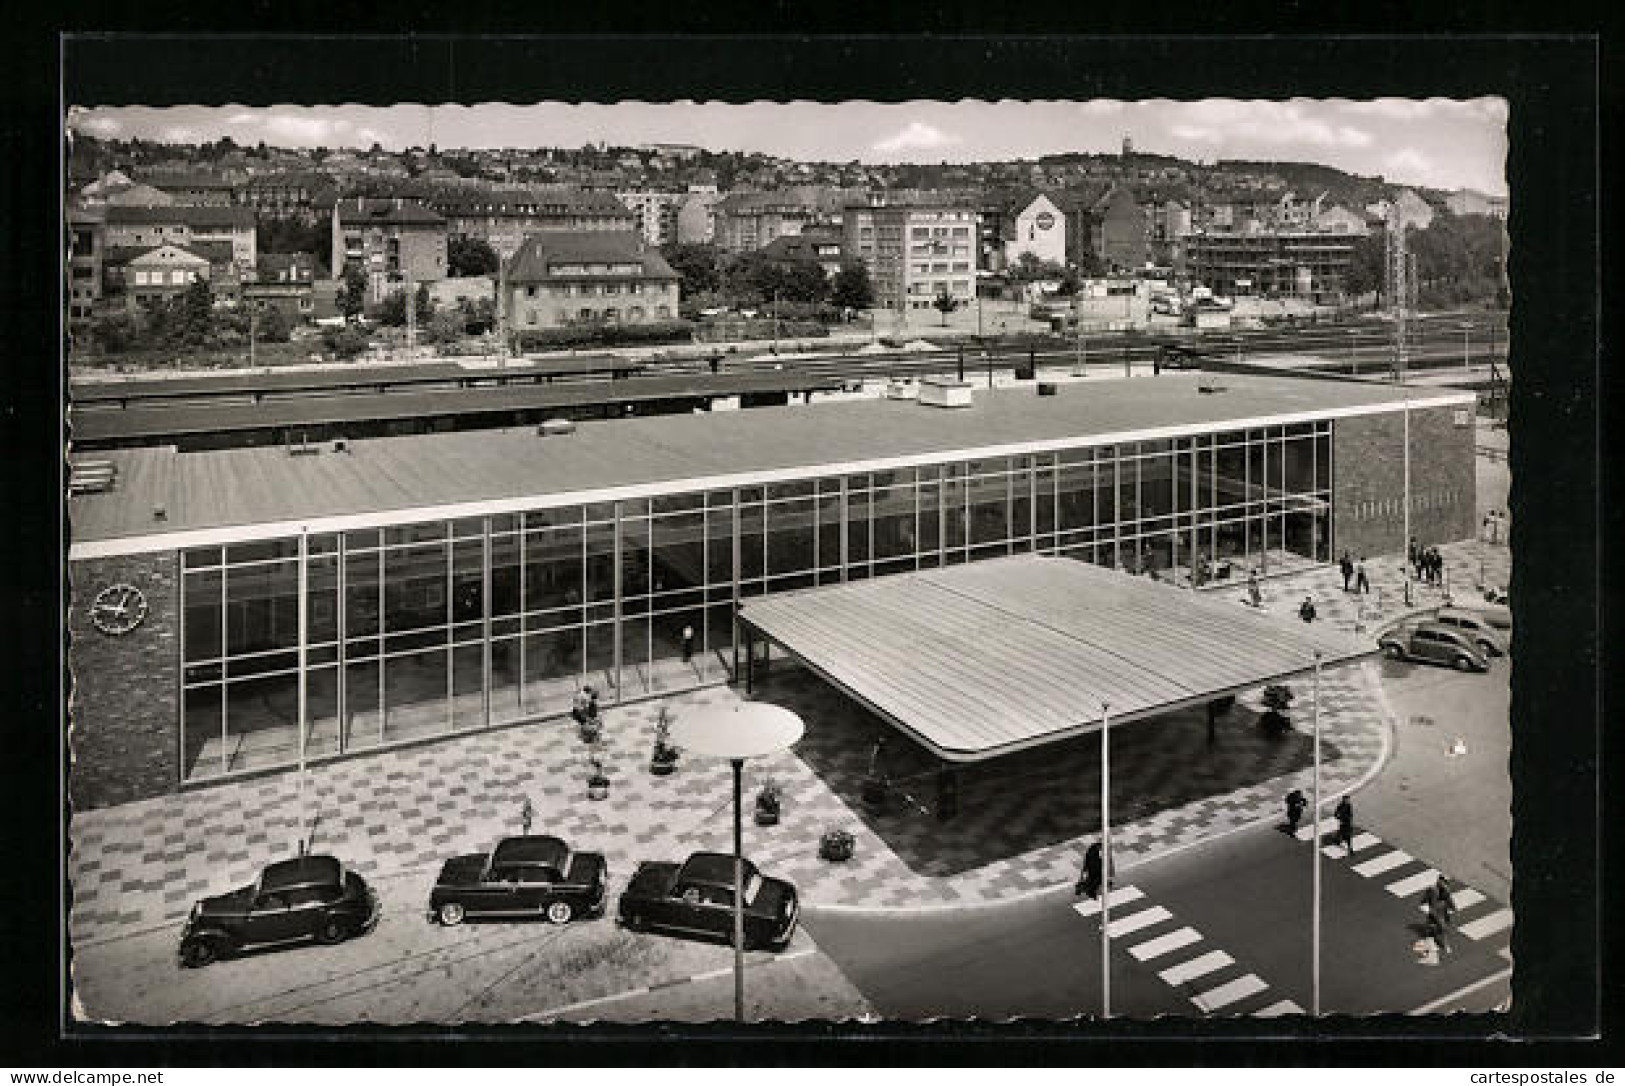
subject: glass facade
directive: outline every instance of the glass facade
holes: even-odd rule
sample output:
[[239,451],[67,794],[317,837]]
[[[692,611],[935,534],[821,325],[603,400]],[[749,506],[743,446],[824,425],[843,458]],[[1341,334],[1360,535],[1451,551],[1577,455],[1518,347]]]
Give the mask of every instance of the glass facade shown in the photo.
[[1331,423],[1320,422],[842,475],[806,480],[193,549],[183,552],[181,753],[184,779],[199,780],[560,713],[581,684],[594,685],[605,704],[687,689],[726,678],[733,663],[735,604],[740,598],[1019,553],[1061,554],[1186,585],[1297,563],[1330,561]]

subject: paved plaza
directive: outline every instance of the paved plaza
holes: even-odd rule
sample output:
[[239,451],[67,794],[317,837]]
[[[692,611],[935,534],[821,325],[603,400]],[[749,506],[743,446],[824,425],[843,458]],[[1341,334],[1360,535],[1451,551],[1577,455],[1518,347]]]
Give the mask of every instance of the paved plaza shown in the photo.
[[[728,766],[685,756],[676,774],[660,778],[647,771],[656,713],[737,697],[732,688],[714,688],[610,709],[602,743],[588,749],[567,720],[551,720],[321,765],[310,770],[303,801],[293,772],[234,782],[74,816],[71,824],[72,936],[82,942],[173,922],[199,897],[248,882],[266,861],[294,854],[303,809],[314,819],[313,850],[334,853],[368,876],[431,868],[447,856],[485,849],[503,835],[518,833],[520,808],[527,797],[536,811],[533,832],[556,833],[578,847],[605,851],[616,890],[640,859],[678,858],[697,848],[727,849],[732,838]],[[814,907],[909,908],[998,902],[1072,881],[1083,846],[1098,830],[1098,741],[1086,739],[1018,756],[962,774],[957,818],[944,822],[935,817],[935,778],[894,737],[884,758],[898,785],[887,808],[871,813],[858,798],[875,739],[889,730],[827,685],[783,661],[776,661],[757,694],[803,713],[809,733],[795,751],[746,767],[746,804],[769,776],[783,787],[783,820],[775,827],[746,826],[746,850],[766,871],[795,881]],[[1113,729],[1113,848],[1119,868],[1278,815],[1282,795],[1309,778],[1309,679],[1295,679],[1294,733],[1272,740],[1256,728],[1257,695],[1241,698],[1209,742],[1200,708]],[[1320,688],[1327,796],[1357,787],[1381,766],[1389,727],[1372,667],[1358,664],[1326,673]],[[1397,561],[1368,561],[1373,593],[1361,598],[1343,594],[1337,569],[1317,569],[1262,581],[1264,607],[1290,616],[1306,594],[1315,597],[1322,621],[1367,635],[1406,612]],[[1477,583],[1506,585],[1510,559],[1506,546],[1469,542],[1445,547],[1456,598],[1475,595]],[[858,839],[854,859],[837,865],[817,858],[819,836],[843,828]],[[613,782],[609,799],[591,802],[585,787],[592,757],[600,757]],[[1443,603],[1441,590],[1417,587],[1413,611]],[[1241,584],[1212,591],[1244,596]]]

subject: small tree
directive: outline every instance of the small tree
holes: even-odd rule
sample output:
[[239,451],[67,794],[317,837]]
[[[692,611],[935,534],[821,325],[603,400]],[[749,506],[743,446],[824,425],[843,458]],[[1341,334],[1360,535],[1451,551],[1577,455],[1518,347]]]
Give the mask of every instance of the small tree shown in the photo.
[[425,335],[428,342],[436,344],[448,344],[457,342],[465,334],[466,320],[464,312],[458,307],[450,307],[435,313],[426,326]]
[[372,308],[369,315],[381,324],[391,327],[402,327],[407,323],[406,306],[406,295],[404,289],[397,289],[389,293],[379,304]]
[[842,265],[832,282],[831,301],[836,307],[858,310],[872,307],[875,299],[874,288],[867,268],[862,262],[852,261]]
[[458,235],[449,238],[447,263],[450,275],[454,277],[464,277],[482,275],[496,275],[499,267],[499,258],[496,252],[484,239]]
[[1270,734],[1280,734],[1285,732],[1289,726],[1287,713],[1294,698],[1294,692],[1284,684],[1269,684],[1263,691],[1262,700],[1267,710],[1260,719],[1260,725]]
[[353,319],[363,313],[366,306],[367,280],[365,275],[358,266],[352,264],[345,266],[342,276],[342,285],[337,296],[338,307],[346,319]]
[[325,348],[340,359],[348,359],[358,356],[366,350],[369,344],[368,337],[358,329],[348,326],[324,328],[322,335],[322,340]]
[[942,326],[946,326],[947,316],[958,308],[959,302],[945,290],[937,295],[932,304],[935,309],[940,312]]

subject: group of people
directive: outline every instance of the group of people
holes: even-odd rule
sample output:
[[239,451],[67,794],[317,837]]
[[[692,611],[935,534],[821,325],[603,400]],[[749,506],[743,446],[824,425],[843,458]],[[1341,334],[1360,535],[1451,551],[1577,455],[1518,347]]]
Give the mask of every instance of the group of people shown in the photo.
[[1496,509],[1490,509],[1484,517],[1482,524],[1482,533],[1485,541],[1492,544],[1498,544],[1506,537],[1506,521],[1505,514]]
[[1362,554],[1356,561],[1346,549],[1340,559],[1339,566],[1343,581],[1343,589],[1345,593],[1354,592],[1361,594],[1369,594],[1370,584],[1365,564],[1365,558]]
[[[1451,935],[1452,923],[1456,908],[1452,890],[1445,875],[1439,874],[1435,883],[1426,890],[1421,901],[1426,912],[1425,937],[1435,944],[1440,954],[1453,954]],[[1351,799],[1346,795],[1341,798],[1334,811],[1336,825],[1330,844],[1343,846],[1346,856],[1353,856],[1354,824],[1354,811]],[[1285,795],[1286,831],[1295,835],[1309,802],[1300,789],[1293,789]]]
[[1409,542],[1407,555],[1416,579],[1426,584],[1438,585],[1442,583],[1444,575],[1444,558],[1436,546],[1422,547],[1413,536]]

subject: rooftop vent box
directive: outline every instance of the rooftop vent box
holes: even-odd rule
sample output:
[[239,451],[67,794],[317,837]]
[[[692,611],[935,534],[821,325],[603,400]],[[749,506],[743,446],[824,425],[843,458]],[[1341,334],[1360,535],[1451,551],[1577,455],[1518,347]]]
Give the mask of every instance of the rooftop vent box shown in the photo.
[[1225,391],[1225,386],[1221,383],[1211,374],[1205,373],[1198,378],[1197,388],[1199,393],[1208,394],[1220,393]]
[[1054,396],[1058,394],[1058,385],[1054,382],[1040,382],[1037,386],[1037,394],[1041,396]]
[[972,385],[968,382],[942,377],[927,377],[920,381],[918,401],[923,405],[938,407],[967,408],[973,406]]
[[544,436],[555,436],[573,433],[577,427],[573,420],[561,418],[545,420],[538,428],[538,433]]

